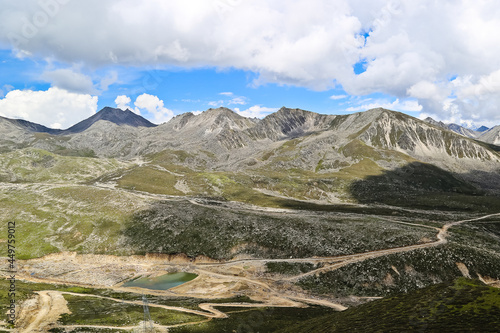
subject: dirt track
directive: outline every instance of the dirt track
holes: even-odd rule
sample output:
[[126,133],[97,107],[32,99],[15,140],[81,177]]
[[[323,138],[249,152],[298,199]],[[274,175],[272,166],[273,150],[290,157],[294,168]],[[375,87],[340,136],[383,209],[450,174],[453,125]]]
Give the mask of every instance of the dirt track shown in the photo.
[[324,272],[334,270],[352,263],[391,254],[405,252],[420,249],[434,247],[447,243],[447,231],[452,227],[463,223],[476,221],[488,218],[494,216],[500,216],[500,212],[499,214],[492,214],[477,218],[458,221],[446,224],[441,228],[434,228],[440,231],[436,236],[438,240],[434,242],[389,249],[369,252],[360,254],[356,254],[338,257],[337,258],[339,262],[335,264],[324,267],[286,279],[288,281],[297,281],[305,277],[318,274]]
[[[226,314],[214,308],[219,306],[248,308],[265,307],[305,307],[304,303],[317,304],[330,307],[339,311],[346,310],[344,306],[325,300],[320,300],[287,292],[274,290],[268,283],[256,277],[238,276],[223,274],[208,270],[214,268],[232,266],[243,264],[261,265],[271,261],[290,262],[321,262],[329,265],[318,269],[291,277],[281,279],[281,281],[295,282],[305,277],[336,269],[352,263],[391,254],[438,246],[447,243],[447,231],[452,227],[463,223],[477,221],[494,216],[500,216],[500,213],[476,218],[458,221],[446,224],[441,228],[422,226],[437,229],[437,240],[433,242],[369,252],[335,257],[288,259],[246,259],[230,261],[223,263],[202,263],[196,264],[190,263],[192,269],[199,274],[198,278],[163,294],[193,297],[203,297],[203,290],[207,293],[207,285],[200,289],[199,285],[209,280],[214,284],[239,283],[239,286],[247,286],[251,295],[263,302],[259,304],[239,303],[203,303],[199,305],[200,310],[196,310],[149,303],[149,307],[156,307],[200,315],[210,320],[214,318],[227,318]],[[37,310],[30,313],[24,320],[29,323],[19,328],[21,332],[44,332],[49,325],[54,325],[61,314],[68,311],[62,295],[68,294],[86,297],[96,297],[131,304],[142,305],[142,301],[127,301],[103,296],[46,290],[38,292],[37,301]],[[108,328],[131,330],[137,326],[118,327],[108,326],[79,326],[68,326],[68,328],[87,327]],[[153,263],[144,263],[136,262],[135,266],[146,269],[158,266]],[[138,292],[134,289],[124,288],[119,284],[110,288],[123,291]],[[219,288],[221,294],[215,296],[230,296],[233,291]],[[46,279],[36,279],[37,282],[55,283],[58,279],[48,278]],[[182,292],[183,290],[197,288],[201,291],[196,294]],[[167,330],[169,326],[155,325],[160,329]],[[86,267],[81,269],[72,271],[72,273],[89,269]],[[27,276],[25,280],[36,280]],[[86,285],[90,287],[100,287],[95,285]],[[155,292],[147,291],[145,292],[153,294]],[[187,325],[196,323],[188,323],[180,325]],[[403,222],[392,221],[396,223],[407,223]]]

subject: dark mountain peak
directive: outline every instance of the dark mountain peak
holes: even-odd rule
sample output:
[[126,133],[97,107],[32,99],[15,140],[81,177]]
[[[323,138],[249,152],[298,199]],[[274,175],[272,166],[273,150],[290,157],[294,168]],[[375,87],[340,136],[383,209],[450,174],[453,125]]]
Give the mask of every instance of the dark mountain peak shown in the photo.
[[482,126],[478,128],[474,131],[480,132],[483,133],[481,132],[485,132],[489,130],[489,128],[485,126]]
[[120,126],[123,125],[127,125],[133,127],[153,127],[157,126],[141,116],[136,114],[128,109],[124,111],[117,108],[105,107],[94,115],[78,123],[63,132],[70,133],[79,133],[84,131],[90,127],[95,123],[101,120],[108,121]]

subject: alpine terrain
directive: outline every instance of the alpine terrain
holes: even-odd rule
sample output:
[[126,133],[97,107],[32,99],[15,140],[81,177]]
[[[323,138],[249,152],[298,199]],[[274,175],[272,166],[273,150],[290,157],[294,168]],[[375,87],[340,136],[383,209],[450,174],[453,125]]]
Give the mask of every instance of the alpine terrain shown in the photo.
[[[467,331],[499,330],[500,298],[500,127],[471,129],[379,108],[347,115],[327,115],[284,107],[262,119],[244,117],[226,108],[210,109],[199,114],[185,113],[157,126],[134,112],[106,107],[91,117],[61,131],[26,121],[0,117],[0,217],[5,222],[0,229],[0,243],[8,244],[9,234],[15,232],[16,300],[16,332],[104,332],[148,329],[159,332],[312,332],[380,331],[393,332],[408,330],[448,331],[466,327]],[[178,284],[165,287],[165,277],[171,273],[186,273]],[[3,245],[0,251],[4,267],[9,267],[12,253]],[[11,273],[5,268],[2,289],[9,289]],[[15,327],[6,320],[0,322],[0,331],[12,331]],[[9,298],[2,293],[2,307],[9,308]]]

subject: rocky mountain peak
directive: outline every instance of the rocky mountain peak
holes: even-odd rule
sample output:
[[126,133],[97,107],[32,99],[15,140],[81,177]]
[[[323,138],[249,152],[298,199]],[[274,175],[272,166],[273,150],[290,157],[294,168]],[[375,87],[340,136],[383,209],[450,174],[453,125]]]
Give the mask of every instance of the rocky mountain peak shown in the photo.
[[64,131],[65,134],[70,133],[79,133],[84,131],[90,127],[95,123],[102,120],[104,121],[108,121],[117,125],[127,125],[133,127],[155,127],[157,126],[141,116],[136,114],[128,109],[124,111],[120,109],[108,107],[105,107],[94,115],[78,123]]
[[481,134],[478,138],[479,140],[490,143],[496,145],[500,145],[500,126],[495,126],[482,133]]
[[268,138],[274,141],[303,135],[306,133],[319,131],[327,129],[330,125],[331,120],[336,116],[324,115],[299,109],[290,109],[283,106],[280,110],[267,116],[262,120],[258,122],[256,126],[250,130],[251,136],[260,139]]
[[474,130],[477,132],[485,132],[489,130],[489,128],[485,126],[482,126]]
[[428,117],[424,119],[424,121],[430,124],[444,128],[447,128],[446,124],[440,121],[437,121],[431,117]]

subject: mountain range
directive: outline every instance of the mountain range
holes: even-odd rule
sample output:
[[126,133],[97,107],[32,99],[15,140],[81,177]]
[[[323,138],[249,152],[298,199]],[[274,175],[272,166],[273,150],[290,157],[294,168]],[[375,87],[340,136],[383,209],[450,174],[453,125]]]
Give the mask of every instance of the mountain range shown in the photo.
[[[347,115],[327,115],[284,107],[262,119],[246,118],[226,108],[210,109],[199,114],[185,113],[156,126],[133,112],[107,108],[63,131],[21,120],[0,118],[0,215],[3,221],[17,221],[16,253],[22,261],[21,276],[47,283],[18,285],[36,298],[35,291],[63,292],[46,284],[54,282],[91,287],[108,296],[125,280],[146,274],[164,274],[166,268],[199,273],[198,278],[181,288],[161,300],[163,305],[179,304],[199,304],[199,299],[216,298],[259,301],[289,299],[266,316],[266,328],[272,320],[280,332],[341,331],[361,331],[370,325],[382,331],[427,327],[440,331],[453,327],[471,327],[471,331],[483,331],[497,316],[498,292],[481,283],[499,285],[500,146],[496,145],[495,127],[474,138],[458,127],[418,119],[401,113],[380,108]],[[64,313],[58,328],[95,317],[82,293],[80,304],[68,299],[71,317]],[[203,321],[203,332],[236,331],[241,325],[240,314],[252,318],[246,311],[235,311],[227,319]],[[122,325],[131,325],[128,305],[104,313],[98,324],[116,323],[116,318],[123,318]],[[339,309],[354,307],[340,314],[326,313],[322,308],[325,304]],[[375,297],[391,296],[357,308],[353,306]],[[91,306],[110,307],[108,300],[96,298]],[[304,310],[295,300],[323,306]],[[281,308],[291,300],[301,309]],[[481,280],[462,279],[450,282],[460,276]],[[39,317],[43,306],[32,312]],[[446,313],[439,304],[449,305]]]
[[477,139],[489,143],[497,145],[500,144],[500,126],[496,126],[491,128],[484,126],[479,127],[475,129],[467,128],[454,123],[446,124],[440,121],[437,121],[430,117],[423,120],[429,123],[452,131],[459,134],[467,137]]
[[[0,118],[0,151],[6,152],[29,147],[37,148],[63,155],[75,155],[125,159],[143,158],[147,160],[163,154],[163,161],[200,171],[258,174],[279,170],[300,170],[305,180],[311,174],[332,178],[354,180],[400,170],[408,165],[433,166],[470,185],[478,191],[500,192],[500,147],[496,146],[500,141],[500,125],[482,133],[436,122],[431,119],[421,120],[405,114],[380,108],[347,115],[326,115],[298,109],[283,108],[261,119],[246,118],[226,108],[210,109],[197,115],[190,113],[178,115],[166,123],[157,126],[129,110],[105,108],[89,118],[65,130],[56,130],[25,121]],[[462,187],[456,184],[448,188]]]

